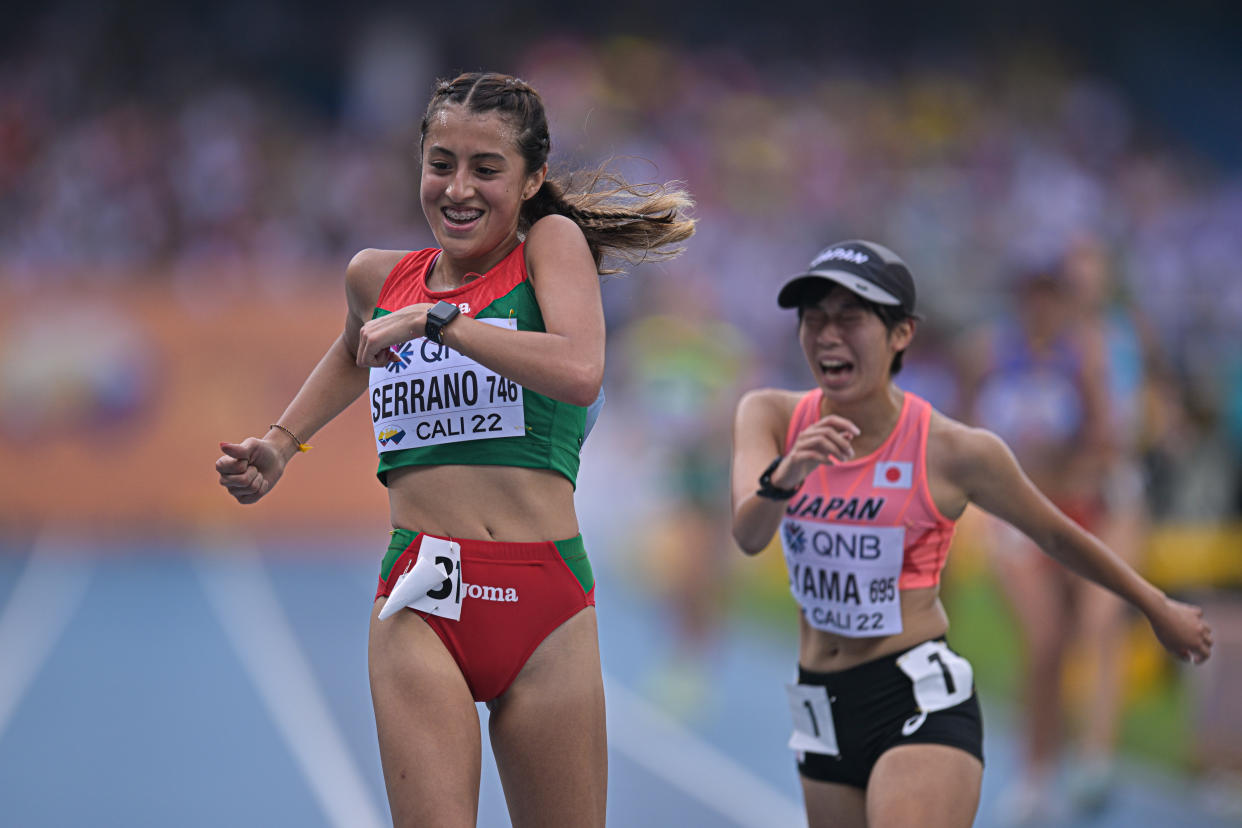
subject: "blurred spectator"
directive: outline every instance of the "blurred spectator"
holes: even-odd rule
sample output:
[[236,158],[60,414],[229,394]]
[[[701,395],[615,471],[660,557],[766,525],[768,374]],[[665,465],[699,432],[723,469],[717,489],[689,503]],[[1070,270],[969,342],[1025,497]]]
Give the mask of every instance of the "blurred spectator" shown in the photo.
[[[1074,240],[1064,261],[1065,279],[1076,309],[1073,322],[1102,349],[1106,389],[1105,424],[1098,536],[1124,559],[1141,569],[1150,521],[1144,459],[1147,418],[1144,402],[1149,388],[1163,388],[1167,383],[1164,355],[1143,317],[1122,292],[1111,253],[1097,237],[1082,235]],[[1076,729],[1081,733],[1076,773],[1072,774],[1071,803],[1081,810],[1094,811],[1106,806],[1113,776],[1113,755],[1121,718],[1127,657],[1125,604],[1103,591],[1087,591],[1079,611],[1080,627],[1075,643],[1087,668],[1086,701]]]
[[720,450],[730,442],[733,411],[748,373],[750,355],[745,337],[736,328],[716,318],[717,312],[696,287],[675,279],[647,281],[645,306],[653,312],[629,326],[623,356],[627,370],[625,397],[634,403],[634,427],[640,431],[649,460],[656,466],[658,494],[653,510],[641,520],[633,541],[633,558],[644,578],[645,589],[662,600],[670,631],[648,683],[650,692],[671,712],[690,717],[703,715],[711,706],[715,685],[712,657],[730,599],[733,547],[729,532],[728,494],[729,456]]
[[[1061,261],[1020,270],[1012,311],[973,339],[969,352],[975,359],[966,386],[971,421],[998,434],[1011,448],[1029,477],[1060,509],[1093,534],[1100,534],[1105,522],[1105,493],[1101,484],[1110,466],[1109,364],[1098,310],[1081,311],[1083,299],[1069,282]],[[1122,608],[1105,591],[1061,567],[1024,536],[1000,521],[991,521],[991,562],[1015,614],[1023,641],[1022,699],[1023,768],[1000,804],[1002,824],[1031,824],[1064,815],[1056,810],[1065,798],[1054,791],[1062,730],[1066,726],[1062,688],[1063,669],[1072,642],[1087,638],[1098,673],[1088,721],[1088,767],[1077,777],[1090,779],[1084,798],[1098,804],[1106,791],[1112,742],[1119,709],[1120,631],[1115,629]],[[1124,545],[1113,550],[1133,564],[1136,546]],[[1125,502],[1130,509],[1136,497],[1128,489]],[[1136,383],[1126,381],[1127,393],[1137,393]]]

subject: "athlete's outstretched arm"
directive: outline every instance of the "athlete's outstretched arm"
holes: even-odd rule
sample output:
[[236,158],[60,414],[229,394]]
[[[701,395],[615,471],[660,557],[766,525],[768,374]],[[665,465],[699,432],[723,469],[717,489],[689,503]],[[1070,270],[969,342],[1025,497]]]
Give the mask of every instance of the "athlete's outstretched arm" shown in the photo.
[[949,430],[946,469],[950,481],[960,488],[971,502],[1019,529],[1033,540],[1042,550],[1072,570],[1119,595],[1145,614],[1162,644],[1179,658],[1201,662],[1210,655],[1213,637],[1200,608],[1172,600],[1145,579],[1094,536],[1070,519],[1033,485],[1006,444],[991,432],[959,426]]
[[[358,366],[354,360],[360,328],[373,310],[384,278],[401,256],[397,251],[364,250],[355,256],[346,271],[347,312],[344,330],[328,349],[277,421],[304,442],[352,403],[367,388],[367,370]],[[215,463],[220,483],[242,504],[254,503],[270,491],[299,447],[288,433],[272,427],[263,438],[249,437],[239,443],[220,443],[223,454]]]
[[[545,332],[506,330],[462,315],[444,328],[443,339],[448,346],[530,390],[574,405],[589,406],[598,396],[603,381],[605,329],[598,273],[581,229],[565,216],[549,215],[536,222],[527,236],[525,249],[531,280],[544,322]],[[388,347],[421,335],[429,305],[414,305],[365,323],[361,331],[361,343],[357,353],[358,364],[368,366],[384,364]]]

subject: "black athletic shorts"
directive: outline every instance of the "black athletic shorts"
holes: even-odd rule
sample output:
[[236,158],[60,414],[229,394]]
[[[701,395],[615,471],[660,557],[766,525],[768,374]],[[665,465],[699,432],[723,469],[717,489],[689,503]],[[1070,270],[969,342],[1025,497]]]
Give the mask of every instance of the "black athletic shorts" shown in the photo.
[[[820,673],[799,668],[799,684],[826,687],[839,751],[837,756],[808,752],[798,752],[798,769],[803,778],[843,784],[865,789],[872,769],[883,753],[893,747],[910,744],[940,744],[962,749],[982,761],[982,722],[978,700],[971,681],[969,697],[953,706],[924,715],[917,702],[911,677],[898,666],[898,659],[907,653],[897,653],[838,672]],[[946,669],[942,678],[929,669],[928,682],[944,682],[953,690],[953,677]],[[933,656],[931,664],[939,668],[941,662]]]

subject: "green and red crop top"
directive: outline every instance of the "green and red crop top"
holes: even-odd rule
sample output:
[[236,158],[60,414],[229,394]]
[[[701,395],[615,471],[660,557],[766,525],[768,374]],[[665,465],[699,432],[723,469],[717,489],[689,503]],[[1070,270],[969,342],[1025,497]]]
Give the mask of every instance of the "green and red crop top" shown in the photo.
[[[377,476],[386,485],[388,471],[405,466],[457,464],[515,466],[556,470],[576,485],[587,409],[532,392],[460,353],[421,337],[392,348],[399,359],[382,368],[371,368],[369,402],[379,460]],[[457,304],[465,316],[512,330],[545,331],[544,322],[527,272],[522,242],[490,271],[450,291],[431,291],[425,283],[440,249],[414,251],[404,256],[386,279],[379,296],[373,319],[412,304],[445,300]]]

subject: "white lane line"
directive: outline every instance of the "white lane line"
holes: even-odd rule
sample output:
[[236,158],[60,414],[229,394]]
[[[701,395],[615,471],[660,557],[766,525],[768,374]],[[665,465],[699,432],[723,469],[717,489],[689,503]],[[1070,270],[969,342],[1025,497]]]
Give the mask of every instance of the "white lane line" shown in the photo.
[[1,738],[24,696],[76,613],[85,595],[93,566],[85,561],[68,558],[63,554],[77,546],[64,537],[49,533],[36,538],[31,554],[0,614],[0,734]]
[[806,825],[803,807],[734,761],[657,707],[605,675],[605,692],[607,701],[609,746],[727,819],[745,828],[770,828]]
[[381,828],[389,823],[381,816],[324,698],[313,673],[263,568],[250,550],[209,549],[195,563],[206,594],[244,666],[330,823],[339,828]]

